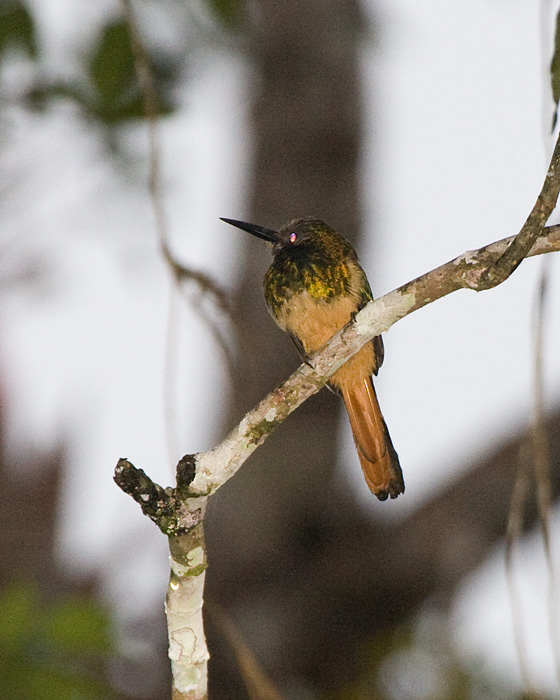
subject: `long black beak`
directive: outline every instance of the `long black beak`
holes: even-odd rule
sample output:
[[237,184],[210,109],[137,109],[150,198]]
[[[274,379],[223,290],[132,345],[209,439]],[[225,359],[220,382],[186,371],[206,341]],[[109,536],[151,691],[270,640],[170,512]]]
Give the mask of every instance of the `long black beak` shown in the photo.
[[278,241],[278,235],[276,231],[252,224],[236,220],[220,217],[220,220],[247,232],[266,241],[274,243]]

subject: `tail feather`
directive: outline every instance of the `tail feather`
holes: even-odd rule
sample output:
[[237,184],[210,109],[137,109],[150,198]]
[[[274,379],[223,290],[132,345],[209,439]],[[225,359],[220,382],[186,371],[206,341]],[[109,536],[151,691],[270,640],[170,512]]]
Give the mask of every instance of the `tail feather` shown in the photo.
[[379,406],[372,380],[368,377],[359,383],[341,387],[360,461],[366,482],[371,491],[381,500],[385,500],[389,496],[394,499],[405,490],[404,481],[398,457],[393,445]]

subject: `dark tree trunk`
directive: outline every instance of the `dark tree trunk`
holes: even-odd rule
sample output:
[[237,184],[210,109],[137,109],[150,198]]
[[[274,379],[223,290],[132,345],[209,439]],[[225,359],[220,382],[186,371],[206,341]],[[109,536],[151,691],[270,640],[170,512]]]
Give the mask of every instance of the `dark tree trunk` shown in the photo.
[[[248,220],[270,227],[277,227],[289,219],[307,215],[317,215],[355,241],[360,219],[357,174],[361,123],[357,55],[357,42],[360,26],[358,7],[354,0],[290,0],[276,3],[269,0],[258,4],[259,20],[253,31],[250,44],[257,71],[253,112],[255,155]],[[337,450],[337,426],[341,402],[326,390],[306,404],[264,446],[234,480],[214,498],[208,530],[209,543],[228,576],[247,558],[268,561],[272,549],[280,548],[299,531],[302,519],[323,511],[331,490]],[[244,328],[237,368],[238,390],[231,413],[231,425],[300,363],[297,352],[266,312],[261,281],[271,259],[267,245],[241,232],[231,232],[242,237],[243,257],[236,307]],[[241,219],[245,212],[234,212],[230,214]],[[219,542],[227,531],[227,542]]]
[[[300,408],[211,501],[207,529],[210,569],[207,581],[208,599],[218,600],[229,613],[259,659],[280,684],[304,676],[311,685],[332,690],[341,680],[341,667],[351,676],[359,639],[401,623],[433,596],[446,598],[504,534],[519,445],[515,440],[482,464],[473,467],[404,522],[390,527],[365,517],[333,476],[337,451],[337,430],[341,401],[324,390]],[[253,121],[255,154],[248,212],[227,212],[231,216],[273,228],[296,216],[318,215],[355,242],[361,225],[357,177],[361,120],[357,51],[361,20],[357,4],[352,0],[263,0],[256,8],[259,16],[250,43],[256,69]],[[263,242],[236,231],[244,252],[235,306],[244,325],[237,362],[238,389],[232,405],[228,429],[270,389],[299,364],[295,350],[267,314],[262,295],[262,278],[271,258]],[[209,619],[208,629],[211,654],[210,683],[212,700],[242,698],[235,661]],[[558,416],[550,425],[554,437],[553,458],[557,464],[560,452],[560,423]],[[555,495],[560,488],[556,472]]]
[[[248,42],[256,70],[252,125],[255,151],[248,212],[229,212],[231,216],[274,228],[293,218],[315,214],[356,242],[361,218],[357,176],[360,140],[361,114],[357,51],[361,20],[357,0],[265,0],[256,6],[257,19]],[[278,558],[290,551],[298,560],[316,523],[333,503],[346,497],[336,492],[332,478],[336,464],[338,421],[342,402],[325,390],[304,405],[256,454],[234,479],[213,498],[206,528],[212,574],[207,580],[209,596],[217,598],[227,607],[232,585],[241,569],[267,586],[277,579]],[[263,300],[262,279],[270,261],[270,252],[264,242],[233,230],[231,235],[240,235],[243,257],[235,308],[243,325],[237,362],[238,389],[230,415],[230,426],[300,363],[295,348],[269,317]],[[219,672],[224,650],[210,623],[211,667],[211,693],[213,700],[234,698],[233,663]],[[261,640],[265,644],[270,631],[264,630]],[[252,636],[244,624],[240,632]],[[263,609],[258,600],[255,610]]]

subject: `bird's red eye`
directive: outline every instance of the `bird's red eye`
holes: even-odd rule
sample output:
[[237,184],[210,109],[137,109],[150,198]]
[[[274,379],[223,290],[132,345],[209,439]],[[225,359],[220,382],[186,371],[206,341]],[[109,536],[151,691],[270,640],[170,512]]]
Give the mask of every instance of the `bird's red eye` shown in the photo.
[[291,243],[294,243],[297,239],[297,234],[294,232],[292,232],[289,239]]

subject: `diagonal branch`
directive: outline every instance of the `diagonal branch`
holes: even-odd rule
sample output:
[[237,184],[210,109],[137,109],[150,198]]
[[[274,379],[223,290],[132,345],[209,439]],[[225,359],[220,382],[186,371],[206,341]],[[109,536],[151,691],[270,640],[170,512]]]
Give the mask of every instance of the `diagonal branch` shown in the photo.
[[[289,414],[323,386],[331,375],[366,343],[408,314],[458,289],[471,287],[470,281],[498,260],[514,239],[512,236],[475,251],[470,251],[376,300],[367,305],[321,349],[243,418],[241,422],[220,445],[206,453],[184,457],[177,467],[177,489],[162,489],[126,460],[120,460],[115,471],[116,483],[142,505],[144,510],[169,536],[171,572],[166,601],[169,641],[169,654],[172,664],[174,700],[206,700],[208,654],[202,625],[202,607],[206,561],[202,521],[208,497],[230,478],[253,452]],[[560,250],[560,226],[546,228],[527,254],[533,255]],[[177,513],[170,513],[174,505]]]
[[[258,446],[300,405],[323,386],[335,371],[373,337],[387,330],[400,319],[426,305],[461,288],[471,288],[471,282],[496,262],[510,246],[516,237],[511,236],[474,251],[469,251],[366,305],[349,324],[336,334],[315,354],[283,383],[262,400],[256,408],[247,413],[239,425],[233,429],[223,442],[208,452],[196,456],[196,475],[189,487],[190,496],[209,495],[214,492],[234,474]],[[529,256],[560,250],[560,225],[546,228],[528,252]]]
[[477,285],[472,287],[479,291],[496,286],[509,277],[527,255],[543,230],[557,203],[560,190],[560,134],[557,139],[546,176],[540,192],[534,206],[520,232],[516,235],[503,253],[491,266],[480,275]]
[[[323,386],[331,375],[366,343],[408,314],[458,289],[470,287],[469,281],[496,262],[513,241],[512,236],[475,251],[470,251],[376,300],[367,305],[320,350],[245,416],[220,445],[206,453],[183,457],[177,468],[177,488],[162,489],[126,460],[120,460],[115,471],[115,482],[134,498],[169,537],[171,572],[166,601],[169,641],[169,654],[172,664],[174,700],[206,700],[208,654],[202,625],[202,607],[206,561],[202,523],[208,497],[233,476],[251,454],[289,414]],[[560,250],[560,225],[546,228],[527,254],[534,255]]]

